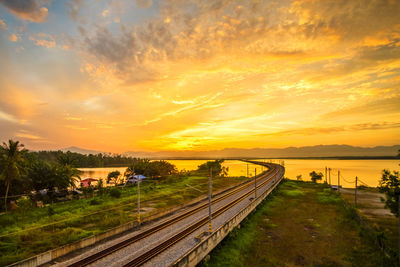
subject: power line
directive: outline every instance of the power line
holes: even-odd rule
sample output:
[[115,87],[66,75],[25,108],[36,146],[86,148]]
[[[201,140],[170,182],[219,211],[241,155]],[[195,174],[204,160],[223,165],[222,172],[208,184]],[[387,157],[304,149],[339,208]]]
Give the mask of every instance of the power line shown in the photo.
[[355,179],[354,181],[348,181],[344,178],[342,174],[340,175],[343,180],[348,183],[355,183]]
[[363,184],[368,187],[373,187],[369,185],[358,178],[358,182],[359,181]]

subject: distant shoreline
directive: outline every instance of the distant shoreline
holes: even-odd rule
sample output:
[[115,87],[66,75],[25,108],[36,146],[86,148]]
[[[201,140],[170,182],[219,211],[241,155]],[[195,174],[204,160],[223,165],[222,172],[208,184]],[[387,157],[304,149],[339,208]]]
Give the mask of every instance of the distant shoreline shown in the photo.
[[[378,156],[374,157],[366,156],[362,157],[356,156],[338,156],[334,157],[232,157],[228,158],[206,157],[175,157],[157,158],[153,158],[149,157],[148,160],[213,160],[217,159],[232,160],[253,159],[278,160],[394,160],[398,159],[400,164],[400,158],[395,156]],[[119,168],[126,167],[130,164],[117,164],[113,165],[108,165],[93,167],[78,167],[81,168],[112,168],[110,167]]]
[[343,156],[321,157],[258,157],[253,157],[199,157],[173,157],[159,158],[155,158],[149,157],[150,160],[210,160],[219,159],[230,160],[253,159],[264,159],[268,160],[281,159],[281,160],[288,159],[296,159],[313,160],[317,159],[322,160],[333,160],[331,159],[340,160],[369,160],[386,159],[391,160],[396,159],[400,160],[400,158],[396,156]]

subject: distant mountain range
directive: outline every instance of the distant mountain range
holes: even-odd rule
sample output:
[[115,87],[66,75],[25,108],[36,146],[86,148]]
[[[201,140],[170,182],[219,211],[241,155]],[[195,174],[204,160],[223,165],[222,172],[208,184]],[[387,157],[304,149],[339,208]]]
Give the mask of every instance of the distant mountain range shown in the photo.
[[300,157],[373,157],[396,156],[400,148],[400,145],[388,146],[364,147],[358,147],[346,145],[319,145],[315,146],[296,147],[278,148],[258,148],[248,149],[228,148],[220,150],[206,151],[171,151],[149,152],[127,152],[123,155],[135,157],[158,158],[277,158]]
[[[294,147],[280,148],[254,148],[250,149],[226,148],[221,150],[203,151],[163,151],[155,152],[131,151],[123,153],[124,156],[157,159],[204,158],[289,158],[312,157],[392,157],[397,155],[400,149],[400,145],[388,146],[364,147],[360,147],[345,145],[317,145],[315,146]],[[65,151],[69,151],[84,154],[96,154],[100,153],[107,154],[111,154],[111,153],[85,149],[73,146],[66,148],[60,150]]]
[[[61,151],[66,152],[68,151],[83,154],[95,154],[104,153],[106,152],[91,150],[85,149],[73,146],[70,147],[61,149],[60,149]],[[108,154],[110,153],[105,153]]]

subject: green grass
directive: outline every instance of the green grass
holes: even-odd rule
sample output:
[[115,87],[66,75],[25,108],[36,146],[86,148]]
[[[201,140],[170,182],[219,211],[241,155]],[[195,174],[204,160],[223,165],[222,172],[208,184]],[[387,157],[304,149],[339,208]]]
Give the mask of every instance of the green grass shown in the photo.
[[356,211],[350,207],[345,207],[341,198],[334,192],[322,185],[309,182],[285,181],[249,216],[241,223],[241,227],[232,231],[211,253],[209,260],[200,262],[199,266],[392,266],[393,262],[382,254],[375,241],[363,226],[358,223]]
[[[86,199],[73,200],[68,202],[53,204],[49,207],[28,209],[23,211],[16,211],[0,215],[0,266],[4,266],[60,246],[91,236],[136,219],[137,186],[118,189],[121,193],[120,197],[113,197],[107,192],[98,196]],[[208,188],[208,177],[196,176],[187,176],[177,178],[171,177],[161,182],[141,182],[141,208],[153,208],[153,210],[143,214],[142,219],[171,208],[176,207],[205,194]],[[238,184],[247,178],[241,177],[217,177],[213,179],[213,192]],[[201,191],[201,192],[187,186],[187,183]]]
[[293,197],[299,197],[304,195],[304,193],[300,190],[296,189],[294,190],[284,190],[283,192],[286,196]]

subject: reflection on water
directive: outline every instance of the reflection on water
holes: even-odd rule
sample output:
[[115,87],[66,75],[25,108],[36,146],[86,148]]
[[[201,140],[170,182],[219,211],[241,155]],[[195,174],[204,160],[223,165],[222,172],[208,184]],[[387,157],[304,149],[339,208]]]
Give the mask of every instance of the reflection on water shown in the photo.
[[[126,167],[105,167],[103,168],[79,168],[79,170],[83,172],[80,175],[81,179],[92,178],[100,180],[100,179],[103,180],[103,185],[107,186],[107,177],[110,172],[118,170],[122,176],[126,170]],[[79,186],[80,183],[78,181],[77,185]],[[97,183],[93,183],[94,185]]]
[[314,170],[317,172],[322,172],[325,176],[325,167],[331,168],[331,184],[337,184],[338,180],[338,170],[340,170],[341,177],[340,184],[344,187],[354,188],[354,182],[356,176],[363,182],[370,186],[376,187],[381,177],[381,173],[383,169],[398,170],[400,169],[400,160],[321,160],[289,159],[284,159],[286,171],[285,176],[291,179],[296,179],[296,175],[302,175],[302,179],[308,181],[310,180],[309,173]]
[[[341,173],[341,184],[345,187],[354,187],[355,175],[363,182],[370,186],[377,186],[383,169],[400,170],[400,160],[315,160],[293,159],[284,159],[286,170],[285,176],[291,179],[296,179],[296,175],[302,175],[302,180],[310,181],[309,173],[314,170],[325,174],[325,167],[331,168],[331,180],[332,184],[337,184],[337,173],[339,169]],[[126,171],[126,167],[115,168],[115,167],[109,168],[80,168],[84,172],[81,176],[82,179],[90,177],[93,178],[106,180],[108,173],[117,169],[122,174]],[[226,160],[222,165],[229,168],[228,176],[247,176],[247,163],[236,160]],[[167,161],[177,166],[178,170],[195,170],[201,164],[208,160],[169,160]],[[256,168],[258,173],[262,171],[260,166],[249,164],[249,175],[253,177]],[[278,160],[270,160],[278,164]],[[268,158],[266,161],[270,161]]]
[[[111,172],[117,170],[121,172],[122,175],[125,171],[127,167],[106,167],[104,168],[78,168],[82,171],[81,178],[83,179],[88,178],[103,179],[105,185],[107,179],[107,175]],[[228,175],[231,176],[247,176],[247,164],[241,161],[235,160],[228,160],[223,162],[223,166],[229,168]],[[167,160],[176,166],[179,171],[184,170],[197,170],[198,166],[208,161],[206,160]],[[254,175],[255,169],[257,167],[257,173],[261,172],[262,167],[257,165],[249,164],[249,172],[250,176]]]

